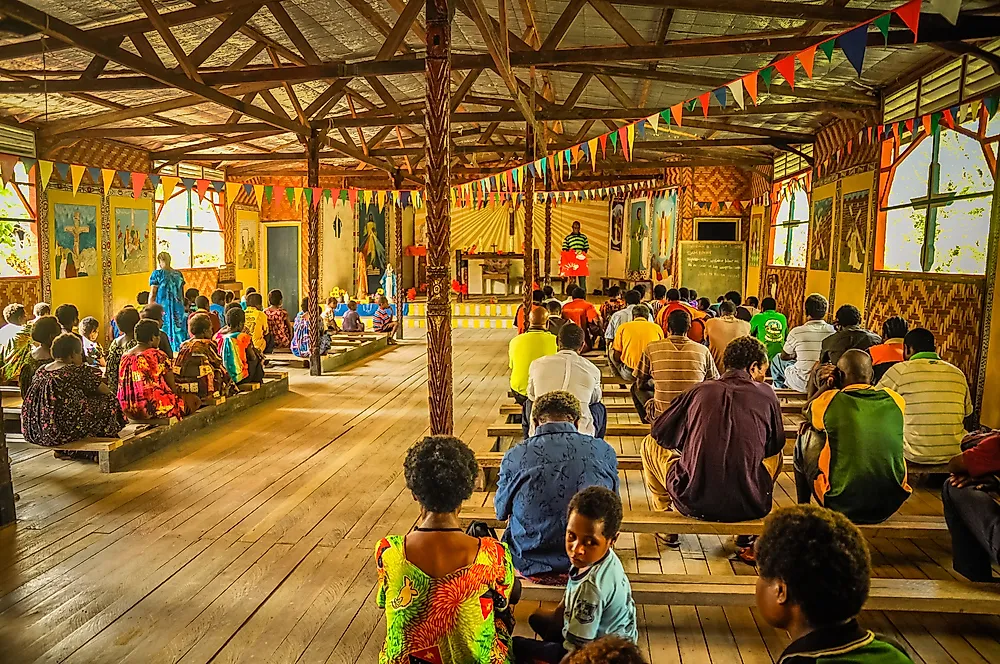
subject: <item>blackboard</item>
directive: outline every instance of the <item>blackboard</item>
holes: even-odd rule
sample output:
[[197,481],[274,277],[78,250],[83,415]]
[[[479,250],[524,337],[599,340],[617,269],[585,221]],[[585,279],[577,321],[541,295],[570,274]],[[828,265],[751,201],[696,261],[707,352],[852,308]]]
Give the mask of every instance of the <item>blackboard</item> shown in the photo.
[[745,281],[745,246],[743,242],[713,241],[680,241],[679,270],[680,284],[688,288],[696,289],[700,297],[707,297],[714,303],[718,297],[729,291],[743,292]]
[[[281,289],[283,297],[283,307],[293,319],[298,310],[300,304],[299,295],[300,268],[299,263],[299,226],[265,226],[267,235],[267,267],[266,284],[267,290]],[[264,296],[265,306],[267,302],[267,292]]]

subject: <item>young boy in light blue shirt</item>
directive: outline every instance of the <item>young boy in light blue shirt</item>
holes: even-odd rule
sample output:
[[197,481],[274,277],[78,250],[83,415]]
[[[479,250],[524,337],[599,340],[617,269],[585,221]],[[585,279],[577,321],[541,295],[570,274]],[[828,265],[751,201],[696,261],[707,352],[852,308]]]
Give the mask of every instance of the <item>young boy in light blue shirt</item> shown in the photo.
[[632,598],[630,584],[622,564],[612,548],[617,539],[623,513],[621,501],[617,493],[606,488],[593,486],[578,492],[570,502],[566,539],[566,551],[572,565],[563,600],[552,612],[541,610],[529,616],[529,624],[542,641],[515,636],[514,649],[516,661],[559,663],[569,653],[601,637],[613,634],[635,643],[638,638],[635,606]]

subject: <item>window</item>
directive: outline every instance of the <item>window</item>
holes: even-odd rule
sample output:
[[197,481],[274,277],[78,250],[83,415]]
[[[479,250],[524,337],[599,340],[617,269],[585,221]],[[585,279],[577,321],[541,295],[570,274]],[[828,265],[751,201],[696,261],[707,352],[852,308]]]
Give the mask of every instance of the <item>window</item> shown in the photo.
[[156,221],[157,253],[165,251],[171,254],[173,268],[185,268],[217,267],[224,264],[224,237],[221,228],[220,215],[224,214],[219,193],[213,190],[207,191],[204,199],[200,199],[197,192],[182,188],[176,189],[171,198],[164,202],[159,192],[155,200],[158,211]]
[[883,175],[888,170],[888,178],[880,206],[883,242],[878,267],[888,270],[968,274],[983,274],[985,270],[994,181],[991,163],[995,164],[991,147],[984,143],[997,128],[981,127],[976,119],[953,130],[943,128],[929,137],[923,130],[908,144],[884,152]]
[[0,277],[38,276],[39,272],[39,264],[36,215],[29,202],[34,200],[33,184],[21,162],[17,162],[14,169],[14,178],[0,192]]
[[776,188],[779,192],[779,202],[772,226],[771,265],[794,267],[805,267],[808,241],[808,231],[810,211],[809,196],[804,186],[786,187],[779,184]]

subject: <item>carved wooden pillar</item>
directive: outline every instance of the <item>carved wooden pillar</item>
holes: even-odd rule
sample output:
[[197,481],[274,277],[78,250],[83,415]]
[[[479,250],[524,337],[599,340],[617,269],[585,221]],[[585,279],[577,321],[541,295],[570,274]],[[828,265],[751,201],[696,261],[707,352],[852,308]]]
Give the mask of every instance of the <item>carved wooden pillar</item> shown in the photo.
[[544,281],[545,285],[551,285],[551,253],[552,231],[552,205],[551,200],[546,193],[545,206],[545,227],[544,250]]
[[[532,292],[535,275],[534,262],[533,225],[534,191],[534,178],[525,167],[523,171],[523,182],[522,189],[525,208],[523,242],[523,294],[525,325],[532,306]],[[532,126],[527,124],[525,141],[526,147],[526,164],[534,160],[534,134]]]
[[450,155],[450,56],[451,30],[448,0],[426,0],[425,115],[425,128],[427,147],[425,196],[427,216],[427,305],[426,316],[429,406],[431,435],[450,435],[453,430],[452,360],[450,282]]
[[[0,425],[0,527],[16,522],[16,514],[11,471],[3,427]],[[0,422],[3,422],[3,412],[2,405],[0,405]]]
[[[320,352],[320,324],[319,283],[319,205],[315,199],[308,209],[307,224],[307,275],[310,365],[310,375],[319,376],[322,372],[322,362]],[[307,186],[313,188],[319,187],[319,157],[320,143],[317,130],[313,129],[307,141]],[[316,198],[315,188],[312,198]]]
[[[395,241],[394,268],[396,272],[396,292],[392,294],[387,293],[387,298],[394,298],[396,307],[396,328],[395,335],[397,339],[403,339],[403,310],[405,299],[404,289],[402,285],[403,269],[403,209],[399,201],[395,201]],[[401,195],[403,179],[401,172],[397,169],[393,175],[394,185],[397,195]]]

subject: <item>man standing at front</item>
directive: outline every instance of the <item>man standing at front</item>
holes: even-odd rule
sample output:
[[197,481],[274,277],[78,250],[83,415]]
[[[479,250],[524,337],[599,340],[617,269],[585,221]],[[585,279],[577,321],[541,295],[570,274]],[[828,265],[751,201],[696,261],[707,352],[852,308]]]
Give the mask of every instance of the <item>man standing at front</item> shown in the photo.
[[[586,255],[589,251],[589,241],[586,235],[581,232],[581,223],[575,220],[572,225],[572,232],[565,237],[562,246],[562,251],[575,251]],[[586,277],[582,275],[576,278],[579,286],[586,292]]]

